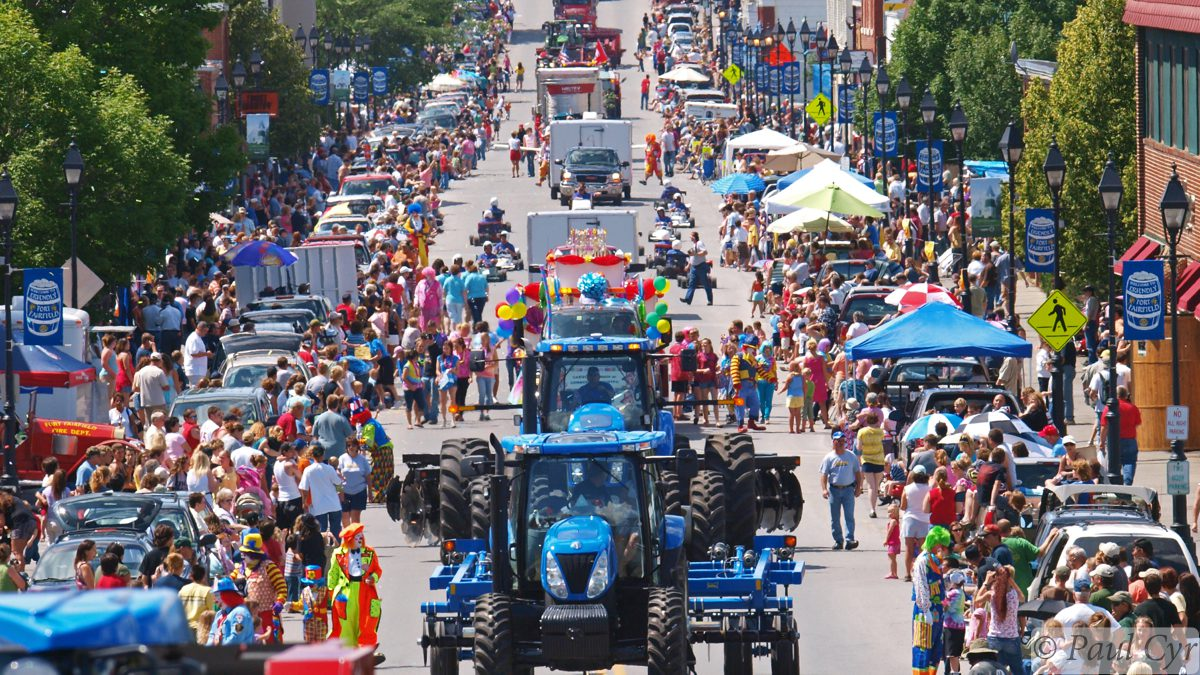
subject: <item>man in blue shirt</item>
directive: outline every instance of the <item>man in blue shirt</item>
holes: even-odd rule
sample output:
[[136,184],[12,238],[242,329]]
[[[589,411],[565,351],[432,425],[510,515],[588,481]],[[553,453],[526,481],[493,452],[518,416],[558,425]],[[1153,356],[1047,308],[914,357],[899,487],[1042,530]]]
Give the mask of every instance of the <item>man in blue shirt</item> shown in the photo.
[[[819,467],[819,478],[823,496],[829,503],[832,533],[834,540],[833,550],[853,550],[859,545],[854,536],[855,525],[854,514],[855,499],[862,493],[862,471],[858,456],[846,450],[844,434],[840,429],[832,432],[833,450],[825,456]],[[845,538],[843,541],[842,515],[845,521]]]
[[86,455],[86,460],[79,467],[76,473],[75,480],[76,488],[82,490],[86,489],[89,483],[91,476],[100,462],[102,453],[100,449],[96,447],[92,447],[87,450]]
[[467,272],[463,279],[467,295],[467,300],[473,323],[477,323],[483,320],[483,312],[488,300],[488,284],[486,276],[481,272],[475,262],[470,260],[466,262]]

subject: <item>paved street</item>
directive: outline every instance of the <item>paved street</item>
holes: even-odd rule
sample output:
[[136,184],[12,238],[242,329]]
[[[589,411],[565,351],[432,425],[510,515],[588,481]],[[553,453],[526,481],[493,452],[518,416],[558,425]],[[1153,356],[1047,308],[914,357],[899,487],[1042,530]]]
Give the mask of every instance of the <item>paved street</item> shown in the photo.
[[[756,433],[757,450],[802,457],[801,480],[808,506],[798,533],[798,558],[805,560],[808,571],[803,585],[790,590],[796,599],[802,673],[900,672],[908,667],[909,588],[901,581],[885,581],[887,560],[882,548],[884,520],[859,517],[861,549],[853,552],[832,552],[826,507],[821,497],[814,469],[828,448],[826,434],[787,435],[784,417],[777,416],[764,432]],[[384,670],[421,668],[419,602],[439,598],[426,585],[436,559],[434,548],[408,548],[382,508],[370,508],[365,514],[369,539],[380,553],[384,572],[382,587],[385,610],[382,650],[389,655]],[[497,196],[514,227],[513,242],[524,249],[526,212],[559,209],[544,186],[539,189],[531,178],[511,179],[506,151],[493,150],[480,168],[481,175],[450,189],[443,204],[448,228],[434,246],[433,254],[447,260],[458,251],[471,258],[478,252],[466,242],[490,197]],[[747,318],[751,275],[718,268],[719,285],[712,308],[696,301],[690,308],[680,301],[683,289],[672,289],[667,298],[675,326],[698,325],[704,335],[717,336],[733,318]],[[436,452],[443,438],[513,433],[511,421],[497,413],[490,423],[479,423],[473,415],[457,429],[404,431],[403,413],[393,411],[381,417],[397,443],[397,452]],[[511,62],[523,62],[528,70],[527,87],[533,80],[534,49],[541,43],[541,23],[553,17],[551,4],[517,0],[518,15]],[[627,61],[631,61],[641,14],[649,8],[642,0],[621,0],[600,4],[600,25],[622,28]],[[703,239],[714,251],[718,241],[717,197],[698,182],[677,176],[676,184],[687,191]],[[634,143],[662,128],[659,114],[637,110],[639,75],[635,65],[622,67],[623,117],[634,120]],[[635,182],[630,206],[636,208],[643,233],[653,217],[648,205],[661,192],[655,181],[646,187]],[[529,122],[534,95],[528,90],[512,95],[512,120],[501,126],[501,140],[520,122]],[[720,647],[699,646],[696,655],[700,675],[721,673],[723,661]],[[767,659],[756,659],[755,672],[770,672]],[[683,431],[693,439],[701,438],[698,427],[686,425]],[[502,294],[503,285],[493,285],[493,299]],[[641,177],[640,162],[636,162],[635,180]]]

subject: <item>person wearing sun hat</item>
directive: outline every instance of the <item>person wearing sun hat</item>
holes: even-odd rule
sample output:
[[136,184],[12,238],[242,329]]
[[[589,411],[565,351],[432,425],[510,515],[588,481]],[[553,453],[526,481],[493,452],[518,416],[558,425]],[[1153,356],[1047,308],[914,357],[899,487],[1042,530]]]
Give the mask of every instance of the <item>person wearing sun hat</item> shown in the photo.
[[250,644],[254,642],[253,618],[246,606],[244,598],[231,578],[221,578],[217,583],[214,589],[221,605],[217,611],[209,631],[206,645]]
[[377,631],[381,615],[381,602],[376,585],[382,572],[375,550],[365,544],[364,529],[362,523],[353,523],[343,528],[339,536],[340,544],[332,553],[328,576],[329,591],[332,596],[333,613],[330,637],[339,639],[343,645],[350,647],[367,646],[375,647],[379,644]]
[[739,337],[740,352],[731,357],[729,371],[734,396],[742,399],[743,403],[734,407],[737,420],[739,433],[744,433],[748,428],[754,430],[765,430],[756,421],[760,413],[760,404],[757,386],[757,379],[767,377],[766,367],[759,361],[757,352],[759,344],[756,335],[744,334]]
[[301,582],[304,586],[301,595],[301,602],[303,610],[304,639],[308,643],[324,642],[329,637],[329,594],[325,581],[321,565],[307,565],[304,569],[304,573]]
[[256,530],[249,530],[243,536],[241,547],[242,561],[233,572],[233,577],[244,579],[247,599],[256,602],[260,610],[260,618],[264,627],[276,625],[268,642],[282,643],[283,639],[282,625],[276,622],[287,596],[286,580],[276,564],[267,557],[262,534]]

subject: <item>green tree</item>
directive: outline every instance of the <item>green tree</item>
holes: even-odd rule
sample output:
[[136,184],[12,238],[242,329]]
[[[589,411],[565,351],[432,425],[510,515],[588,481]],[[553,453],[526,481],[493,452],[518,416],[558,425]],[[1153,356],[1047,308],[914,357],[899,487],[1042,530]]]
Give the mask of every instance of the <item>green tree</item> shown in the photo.
[[1088,283],[1106,289],[1111,274],[1106,252],[1107,222],[1096,188],[1109,151],[1114,153],[1125,187],[1119,220],[1118,253],[1130,243],[1136,233],[1136,116],[1134,100],[1134,28],[1123,23],[1124,0],[1090,0],[1079,10],[1078,17],[1063,28],[1064,38],[1058,50],[1058,70],[1048,88],[1031,86],[1022,102],[1022,116],[1026,123],[1026,149],[1017,171],[1018,204],[1023,207],[1048,207],[1052,204],[1042,168],[1051,138],[1056,138],[1067,167],[1061,199],[1061,217],[1065,224],[1062,237],[1061,275],[1069,287],[1077,289]]
[[426,47],[454,42],[459,36],[459,31],[451,24],[455,3],[438,0],[317,0],[317,12],[318,24],[329,28],[334,35],[371,36],[370,48],[363,58],[373,65],[390,65],[390,84],[393,89],[410,88],[427,81],[435,72],[433,64],[419,56]]
[[14,226],[16,264],[22,266],[60,266],[69,256],[68,214],[61,207],[67,196],[61,165],[69,141],[74,136],[86,154],[87,167],[79,207],[79,256],[108,283],[127,283],[130,275],[162,262],[164,246],[189,228],[183,217],[190,188],[190,163],[173,148],[168,117],[150,115],[148,97],[132,77],[111,69],[104,73],[77,48],[54,49],[40,34],[32,17],[17,4],[0,5],[0,75],[10,104],[0,110],[0,163],[9,169],[21,200]]

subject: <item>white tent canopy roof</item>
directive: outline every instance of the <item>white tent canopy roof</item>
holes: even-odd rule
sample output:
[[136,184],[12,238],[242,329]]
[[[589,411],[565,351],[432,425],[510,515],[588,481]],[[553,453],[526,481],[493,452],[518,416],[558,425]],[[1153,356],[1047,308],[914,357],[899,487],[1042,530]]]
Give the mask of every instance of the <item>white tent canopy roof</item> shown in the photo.
[[813,192],[827,187],[832,184],[837,186],[850,195],[865,203],[885,211],[889,208],[889,198],[866,186],[841,168],[838,163],[826,159],[819,163],[801,178],[783,190],[774,194],[766,200],[769,214],[789,213],[797,208],[789,205],[798,199]]
[[789,147],[798,143],[798,141],[771,129],[761,129],[733,138],[725,145],[731,149],[744,149],[775,150]]

